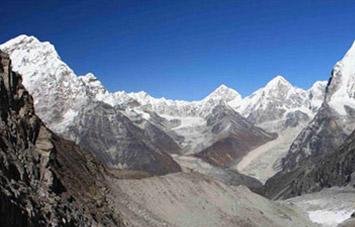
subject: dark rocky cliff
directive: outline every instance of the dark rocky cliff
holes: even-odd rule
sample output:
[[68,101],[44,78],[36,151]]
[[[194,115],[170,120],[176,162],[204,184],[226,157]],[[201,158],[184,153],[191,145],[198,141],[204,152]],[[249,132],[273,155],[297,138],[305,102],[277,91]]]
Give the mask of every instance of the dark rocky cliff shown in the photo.
[[51,132],[35,114],[32,98],[24,88],[19,75],[11,71],[11,62],[8,56],[0,51],[0,226],[90,226],[94,225],[123,226],[120,216],[109,206],[105,196],[107,188],[103,175],[104,167],[100,164],[88,153],[81,150],[73,143],[62,139]]

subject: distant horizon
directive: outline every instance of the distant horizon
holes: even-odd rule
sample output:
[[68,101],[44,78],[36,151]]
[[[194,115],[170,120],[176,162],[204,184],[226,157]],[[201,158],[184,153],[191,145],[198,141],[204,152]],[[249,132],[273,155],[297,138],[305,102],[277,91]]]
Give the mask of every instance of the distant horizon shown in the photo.
[[177,2],[173,1],[153,1],[149,4],[138,1],[94,1],[86,2],[56,1],[36,3],[32,1],[5,1],[0,11],[3,15],[0,24],[2,28],[1,44],[21,34],[33,35],[41,41],[51,42],[64,62],[74,70],[78,76],[92,72],[110,92],[120,91],[133,92],[143,91],[156,98],[162,97],[174,100],[196,101],[201,100],[222,84],[234,89],[244,97],[248,96],[278,75],[282,75],[294,86],[307,90],[317,81],[325,81],[329,79],[332,68],[344,55],[355,39],[354,32],[350,29],[355,26],[355,3],[349,0],[331,1],[281,1],[277,0],[265,1],[217,1],[213,0]]

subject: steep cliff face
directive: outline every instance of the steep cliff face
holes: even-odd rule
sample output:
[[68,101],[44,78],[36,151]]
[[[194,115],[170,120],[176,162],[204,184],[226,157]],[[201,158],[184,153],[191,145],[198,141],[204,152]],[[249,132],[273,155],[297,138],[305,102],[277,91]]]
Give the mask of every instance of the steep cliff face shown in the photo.
[[347,136],[355,129],[355,98],[354,94],[355,90],[355,45],[354,43],[342,59],[335,64],[325,91],[325,95],[324,102],[313,120],[303,130],[295,140],[291,146],[289,152],[282,162],[284,170],[288,171],[310,156],[312,158],[324,154],[335,151],[344,141]]
[[306,193],[318,191],[324,188],[335,186],[355,185],[355,132],[353,132],[346,140],[344,144],[337,150],[324,156],[320,156],[312,160],[308,159],[301,165],[288,172],[280,172],[266,182],[265,195],[270,198],[276,199],[283,198],[281,199],[297,196]]
[[121,218],[113,212],[106,199],[105,191],[107,187],[102,175],[104,168],[93,159],[91,155],[82,151],[71,142],[62,139],[51,132],[35,114],[32,98],[23,87],[21,77],[12,71],[9,56],[0,51],[0,164],[0,226],[84,226],[101,224],[122,226]]
[[286,157],[282,159],[282,171],[290,171],[294,168],[298,166],[302,161],[308,158],[311,160],[317,160],[325,154],[333,152],[338,149],[341,144],[343,143],[347,136],[341,123],[341,119],[331,107],[326,103],[324,103],[317,113],[315,117],[309,125],[303,129],[292,144]]

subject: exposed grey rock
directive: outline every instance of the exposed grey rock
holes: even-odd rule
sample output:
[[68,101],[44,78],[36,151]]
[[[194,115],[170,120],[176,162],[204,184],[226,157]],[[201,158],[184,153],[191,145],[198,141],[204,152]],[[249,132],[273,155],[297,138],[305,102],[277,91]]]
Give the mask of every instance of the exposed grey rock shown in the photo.
[[87,153],[80,150],[78,146],[57,136],[49,130],[35,114],[32,98],[23,87],[21,76],[11,71],[11,63],[9,56],[0,51],[0,188],[0,226],[114,226],[112,225],[123,226],[122,220],[118,211],[114,212],[106,199],[105,191],[106,187],[103,176],[104,168]]
[[84,108],[78,115],[75,120],[76,124],[69,127],[68,132],[70,138],[77,142],[82,147],[95,154],[95,156],[109,167],[113,168],[142,171],[155,175],[165,174],[173,172],[177,172],[181,170],[179,166],[165,151],[177,152],[179,148],[173,140],[156,127],[148,122],[141,122],[146,125],[141,128],[132,123],[130,119],[115,108],[102,102],[96,102]]
[[286,116],[286,120],[284,124],[284,128],[295,127],[299,126],[300,122],[308,122],[310,117],[305,113],[301,111],[297,110],[296,111],[287,113]]
[[338,123],[340,120],[338,116],[325,102],[315,117],[312,121],[297,137],[291,146],[289,151],[285,158],[282,159],[282,165],[283,171],[289,171],[298,166],[301,162],[309,157],[311,160],[316,159],[328,153],[334,152],[344,141],[347,136],[342,126]]
[[349,219],[338,225],[338,227],[354,227],[355,225],[355,218],[349,218]]
[[353,178],[355,170],[355,131],[345,142],[338,150],[313,159],[314,160],[309,159],[305,160],[302,164],[290,171],[285,172],[280,172],[266,182],[264,194],[268,197],[274,199],[287,198],[300,195],[306,193],[319,191],[324,188],[335,186],[345,186],[350,184],[354,179]]
[[283,161],[283,169],[288,170],[292,169],[305,159],[309,157],[313,158],[330,152],[334,152],[344,141],[347,136],[355,129],[354,98],[355,80],[354,76],[355,68],[355,45],[353,45],[342,59],[334,67],[327,85],[325,92],[324,102],[313,120],[309,124],[300,134],[295,140],[291,146],[288,154]]
[[194,155],[216,166],[227,166],[238,161],[247,153],[253,149],[267,142],[276,138],[278,134],[269,133],[255,126],[227,105],[221,104],[213,109],[211,114],[207,118],[207,126],[210,126],[213,134],[218,138],[215,143],[198,153]]

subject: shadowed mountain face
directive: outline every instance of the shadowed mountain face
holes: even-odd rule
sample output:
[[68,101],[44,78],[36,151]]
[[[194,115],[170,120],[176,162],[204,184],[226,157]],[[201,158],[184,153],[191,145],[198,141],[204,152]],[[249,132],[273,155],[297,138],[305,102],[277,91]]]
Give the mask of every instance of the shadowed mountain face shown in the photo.
[[227,166],[238,161],[251,150],[263,144],[276,138],[277,134],[268,133],[249,122],[238,113],[231,108],[225,105],[217,105],[212,111],[212,112],[207,119],[207,126],[212,127],[212,133],[218,138],[215,143],[195,155],[196,156],[216,166]]
[[32,98],[23,87],[21,76],[11,71],[11,62],[8,56],[0,51],[0,164],[0,226],[87,226],[97,225],[97,222],[107,225],[124,226],[117,212],[113,212],[106,199],[106,186],[103,175],[104,168],[94,160],[92,156],[82,151],[73,143],[62,139],[51,132],[35,114]]
[[142,171],[154,175],[159,175],[181,171],[180,167],[165,151],[177,152],[179,148],[173,140],[159,129],[153,125],[146,122],[141,123],[145,124],[144,129],[136,125],[116,108],[102,102],[98,102],[87,106],[83,110],[79,112],[75,125],[68,128],[68,134],[82,147],[86,150],[91,151],[95,156],[109,167],[130,170]]
[[280,172],[266,182],[265,195],[270,198],[277,199],[283,199],[292,197],[311,192],[319,191],[324,188],[335,186],[345,186],[349,184],[355,185],[355,132],[353,132],[339,149],[324,156],[320,156],[316,159],[312,160],[309,159],[302,164],[291,171],[287,172]]
[[328,103],[324,103],[310,124],[306,127],[301,132],[290,147],[290,152],[282,160],[282,165],[283,171],[290,171],[294,168],[298,166],[301,161],[308,158],[311,160],[318,160],[322,156],[328,153],[331,153],[338,149],[341,144],[343,143],[347,136],[343,129],[342,125],[339,125],[340,118],[333,109],[329,107]]

